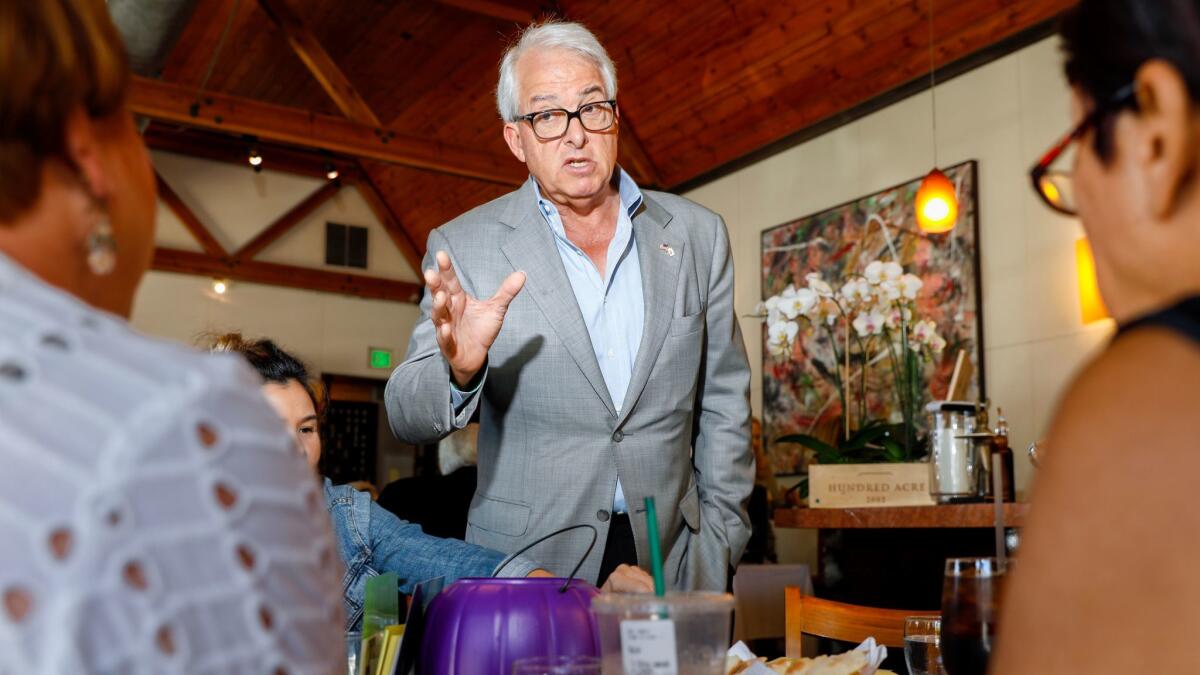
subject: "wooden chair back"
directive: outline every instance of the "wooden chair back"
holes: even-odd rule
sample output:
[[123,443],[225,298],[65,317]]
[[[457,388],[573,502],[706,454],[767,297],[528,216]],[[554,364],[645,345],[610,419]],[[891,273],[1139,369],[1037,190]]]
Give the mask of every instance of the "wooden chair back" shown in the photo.
[[876,643],[895,648],[902,648],[904,643],[904,619],[909,616],[920,615],[938,615],[940,610],[917,611],[885,609],[847,604],[804,595],[798,587],[786,587],[785,592],[785,650],[788,657],[797,658],[802,656],[802,635],[807,634],[844,641],[858,643],[869,637],[875,637]]

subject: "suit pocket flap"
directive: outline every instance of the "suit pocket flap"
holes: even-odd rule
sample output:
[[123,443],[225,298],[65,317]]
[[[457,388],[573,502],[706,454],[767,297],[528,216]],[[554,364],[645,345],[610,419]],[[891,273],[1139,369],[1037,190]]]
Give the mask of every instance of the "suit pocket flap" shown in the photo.
[[680,503],[679,507],[683,518],[689,530],[694,533],[698,533],[700,528],[700,503],[698,493],[698,485],[693,481],[690,487],[685,494]]
[[706,313],[702,310],[694,314],[688,316],[676,317],[671,320],[668,332],[670,336],[677,336],[688,335],[697,332],[703,326]]
[[509,536],[515,537],[524,535],[527,530],[532,508],[527,504],[499,499],[482,495],[477,495],[472,503],[468,519],[470,524],[481,529]]

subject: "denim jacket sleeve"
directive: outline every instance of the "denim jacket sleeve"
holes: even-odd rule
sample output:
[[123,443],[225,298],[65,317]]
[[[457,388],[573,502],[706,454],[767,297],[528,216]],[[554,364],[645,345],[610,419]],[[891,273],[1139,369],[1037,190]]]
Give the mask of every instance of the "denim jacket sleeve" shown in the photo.
[[[333,486],[326,478],[325,491],[341,556],[346,568],[343,587],[348,629],[356,626],[361,620],[366,581],[369,577],[389,572],[395,572],[400,580],[400,591],[411,594],[418,582],[443,576],[448,584],[461,577],[490,577],[505,557],[502,553],[453,539],[443,539],[425,534],[418,525],[402,520],[373,502],[368,494],[346,486]],[[501,576],[526,576],[539,565],[520,555],[499,572]]]

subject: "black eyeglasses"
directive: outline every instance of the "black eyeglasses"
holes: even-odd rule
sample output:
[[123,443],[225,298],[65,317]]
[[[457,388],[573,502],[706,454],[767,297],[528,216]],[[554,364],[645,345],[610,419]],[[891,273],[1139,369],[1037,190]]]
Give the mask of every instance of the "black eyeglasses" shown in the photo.
[[1112,97],[1096,107],[1070,132],[1050,149],[1030,171],[1030,177],[1035,191],[1048,206],[1058,212],[1071,216],[1077,215],[1077,207],[1075,199],[1073,172],[1065,170],[1051,170],[1052,165],[1060,159],[1071,144],[1078,140],[1090,129],[1097,127],[1105,116],[1117,110],[1136,103],[1135,88],[1132,83],[1117,91]]
[[616,99],[583,104],[573,112],[561,108],[544,110],[520,116],[518,119],[529,123],[535,135],[542,140],[555,140],[567,134],[571,118],[576,118],[585,130],[593,132],[601,132],[611,128],[615,121]]

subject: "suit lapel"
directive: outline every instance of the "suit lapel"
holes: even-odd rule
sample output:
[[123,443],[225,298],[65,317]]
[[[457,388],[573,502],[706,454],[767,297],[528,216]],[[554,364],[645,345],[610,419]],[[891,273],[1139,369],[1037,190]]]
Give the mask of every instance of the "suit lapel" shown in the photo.
[[614,417],[616,412],[598,364],[592,343],[569,280],[566,275],[554,237],[537,208],[531,177],[521,190],[501,219],[514,230],[502,247],[502,251],[515,269],[526,271],[526,282],[522,293],[530,296],[544,315],[588,381]]
[[672,318],[678,278],[684,256],[685,240],[668,225],[673,217],[669,213],[649,197],[644,197],[644,208],[635,215],[633,224],[643,285],[644,309],[644,328],[629,385],[618,421],[618,426],[624,423],[643,391],[665,340]]

